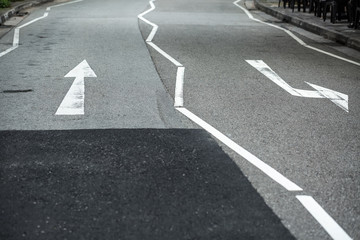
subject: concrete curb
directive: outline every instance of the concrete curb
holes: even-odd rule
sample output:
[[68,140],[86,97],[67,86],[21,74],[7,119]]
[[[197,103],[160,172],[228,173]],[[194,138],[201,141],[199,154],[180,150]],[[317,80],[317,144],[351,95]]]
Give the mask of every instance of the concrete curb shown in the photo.
[[337,42],[360,51],[360,39],[348,37],[343,34],[337,32],[312,23],[307,22],[299,18],[282,13],[274,9],[264,5],[257,0],[254,1],[256,8],[283,21],[287,22],[311,32],[322,36],[333,41]]
[[22,10],[39,5],[43,3],[50,2],[54,0],[38,0],[36,1],[32,1],[21,4],[6,12],[0,16],[0,25],[1,25],[7,21],[10,18],[15,15]]

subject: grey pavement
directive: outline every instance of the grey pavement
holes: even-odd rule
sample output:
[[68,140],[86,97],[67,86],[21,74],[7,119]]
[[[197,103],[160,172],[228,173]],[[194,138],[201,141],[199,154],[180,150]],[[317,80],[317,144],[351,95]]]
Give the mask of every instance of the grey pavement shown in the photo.
[[[0,239],[9,239],[293,239],[293,236],[253,187],[233,161],[204,130],[186,129],[187,125],[175,111],[154,66],[139,30],[137,15],[148,7],[147,0],[127,1],[114,0],[105,5],[102,1],[88,0],[50,10],[47,18],[22,28],[19,48],[1,57],[0,73],[0,123]],[[63,76],[85,59],[98,77],[85,80],[86,98],[84,115],[68,116],[53,116],[73,80]],[[43,16],[46,6],[42,6],[24,19],[25,23]],[[12,32],[1,39],[1,48],[9,47],[13,36]]]
[[[137,15],[149,8],[147,0],[126,1],[112,0],[105,1],[87,0],[80,3],[52,10],[47,18],[22,29],[19,48],[1,58],[0,71],[0,109],[2,109],[0,139],[0,205],[2,228],[0,238],[19,239],[119,239],[122,233],[124,239],[285,239],[332,239],[329,235],[298,201],[296,195],[310,195],[355,239],[359,239],[359,134],[360,128],[359,67],[299,45],[284,32],[250,20],[246,14],[228,0],[157,0],[155,9],[145,17],[160,26],[153,42],[183,64],[186,69],[184,91],[185,107],[303,188],[302,192],[290,192],[224,145],[222,150],[209,134],[193,125],[181,118],[172,107],[176,69],[170,62],[147,45],[144,40],[151,29],[148,24],[140,21],[140,34]],[[308,81],[349,95],[350,112],[346,113],[328,99],[295,98],[278,87],[244,60],[263,60],[293,87],[309,90]],[[82,116],[53,116],[74,79],[63,78],[65,74],[85,58],[98,76],[86,80],[86,114]],[[295,32],[303,41],[322,50],[347,57],[327,45]],[[14,34],[7,34],[1,40],[0,48],[8,48]],[[23,20],[27,22],[44,14],[45,5]],[[290,26],[267,15],[274,25]],[[258,17],[263,17],[264,12],[252,11]],[[30,90],[24,93],[11,90]]]
[[[154,11],[147,15],[147,19],[159,26],[153,42],[185,66],[184,93],[184,107],[211,125],[238,144],[305,189],[301,194],[308,194],[314,197],[327,212],[355,239],[359,237],[358,225],[359,219],[358,204],[359,193],[358,189],[359,181],[357,174],[359,167],[358,159],[359,109],[359,67],[340,60],[303,47],[283,31],[249,19],[247,15],[230,1],[172,1],[158,0]],[[286,191],[245,160],[224,146],[225,151],[230,155],[270,206],[297,239],[331,239],[328,235],[295,199],[295,193]],[[349,95],[350,113],[346,112],[328,100],[293,97],[248,64],[245,60],[263,60],[291,86],[301,89],[311,90],[304,81],[333,89]],[[153,59],[160,76],[168,89],[174,89],[174,81],[176,70],[169,61],[149,47]],[[322,43],[300,34],[294,34],[309,45],[328,52],[347,57]],[[292,26],[271,17],[270,23],[287,28]],[[149,26],[141,23],[141,29],[147,37]],[[264,13],[254,10],[254,16],[263,20]]]
[[[306,30],[322,36],[331,40],[355,49],[360,51],[360,29],[355,30],[347,27],[348,23],[346,19],[342,20],[341,22],[337,21],[335,24],[331,23],[329,17],[324,21],[320,18],[316,17],[313,13],[308,13],[309,9],[307,8],[307,12],[297,11],[296,5],[294,13],[290,8],[283,8],[283,2],[279,8],[278,6],[278,2],[271,0],[254,0],[245,2],[253,2],[256,8],[281,20],[295,25]],[[4,22],[17,13],[30,7],[36,6],[44,3],[54,1],[52,0],[26,0],[24,1],[12,3],[12,7],[8,9],[0,9],[0,26],[6,23]]]
[[180,129],[120,129],[94,130],[45,131],[0,131],[0,238],[5,240],[30,239],[38,240],[43,239],[104,239],[108,240],[123,239],[166,239],[261,239],[286,240],[294,238],[268,206],[233,162],[204,130]]
[[[147,2],[139,1],[126,5],[122,1],[110,7],[97,1],[82,1],[81,6],[85,6],[86,10],[82,9],[78,2],[51,10],[47,18],[20,30],[20,45],[18,49],[2,57],[0,66],[2,86],[0,108],[6,110],[8,114],[1,114],[1,129],[17,129],[28,130],[93,128],[176,127],[184,126],[178,121],[178,115],[172,106],[172,100],[166,92],[154,67],[138,28],[137,14],[145,9]],[[85,78],[85,115],[77,116],[56,116],[55,113],[74,80],[63,76],[85,59],[96,74],[98,78]],[[25,23],[42,16],[47,6],[42,6],[39,10],[32,13],[22,22]],[[8,48],[14,34],[8,33],[2,40],[1,48]],[[11,93],[15,91],[30,90],[26,93]],[[57,1],[53,4],[59,4],[65,1]],[[113,24],[118,27],[112,29]],[[98,39],[90,42],[89,39]]]

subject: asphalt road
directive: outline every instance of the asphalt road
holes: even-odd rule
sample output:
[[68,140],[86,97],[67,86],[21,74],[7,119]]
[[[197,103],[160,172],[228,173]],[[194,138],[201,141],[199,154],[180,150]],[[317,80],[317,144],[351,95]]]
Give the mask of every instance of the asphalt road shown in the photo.
[[[85,0],[63,6],[51,7],[66,1],[58,1],[33,10],[18,26],[36,20],[47,12],[48,16],[20,29],[19,47],[0,58],[0,200],[1,238],[8,239],[290,239],[332,239],[327,231],[313,218],[296,197],[300,195],[312,196],[352,239],[360,238],[359,186],[360,124],[359,117],[360,67],[302,46],[281,30],[253,21],[231,1],[220,0],[202,1],[156,0],[154,9],[143,17],[160,26],[152,41],[185,67],[184,90],[183,95],[186,108],[302,188],[302,191],[288,191],[256,167],[173,108],[177,67],[144,41],[153,28],[137,18],[139,14],[150,8],[148,1],[107,1]],[[294,97],[252,66],[245,60],[262,60],[293,88],[315,91],[307,82],[349,95],[349,113],[334,103],[334,99]],[[292,28],[304,42],[328,52],[359,62],[359,58],[338,51],[336,44],[324,42]],[[56,114],[65,99],[71,99],[70,109],[83,109],[84,114],[70,115]],[[0,39],[0,52],[12,47],[14,29]],[[280,26],[291,27],[253,10],[255,17]],[[72,70],[85,60],[89,65],[72,74]],[[73,98],[67,98],[73,88]]]
[[[359,134],[360,126],[359,115],[360,67],[302,46],[283,31],[249,19],[247,15],[230,1],[158,1],[156,3],[156,9],[147,15],[149,20],[160,27],[152,41],[185,66],[184,93],[185,107],[192,112],[304,189],[303,193],[310,195],[355,239],[360,238],[359,225],[360,220],[359,203],[359,163],[360,147]],[[286,191],[256,168],[227,148],[228,152],[248,177],[256,188],[295,236],[300,239],[331,239],[328,235],[295,198],[296,193]],[[271,81],[245,60],[262,60],[293,88],[308,90],[313,90],[305,81],[349,95],[349,109],[348,113],[328,99],[301,98],[293,96]],[[158,71],[168,89],[173,89],[176,73],[171,63],[155,51],[150,49]],[[297,34],[304,41],[310,45],[351,60],[359,60],[335,50],[328,45],[336,46],[336,44],[325,44]],[[259,19],[285,27],[289,26],[255,11]],[[143,23],[142,27],[145,37],[149,31],[149,26]]]
[[[137,14],[145,9],[148,3],[141,1],[135,1],[131,2],[121,1],[104,4],[98,1],[85,1],[53,8],[46,19],[41,20],[20,30],[20,48],[2,57],[0,69],[2,81],[1,91],[18,90],[31,90],[30,94],[1,94],[1,108],[7,110],[5,114],[1,114],[1,129],[62,129],[95,128],[123,128],[144,127],[148,128],[181,127],[181,123],[173,110],[170,99],[159,79],[138,28]],[[87,62],[97,76],[93,78],[85,78],[85,114],[81,116],[56,116],[55,114],[62,101],[73,82],[74,78],[64,78],[65,75],[84,60]],[[27,22],[42,16],[46,8],[44,6],[26,19]],[[12,42],[13,34],[8,34],[3,39],[3,47],[7,47]]]
[[203,130],[169,129],[109,129],[104,130],[30,131],[15,131],[1,132],[1,181],[0,185],[1,213],[1,239],[239,239],[295,239],[260,196],[230,158],[222,151],[214,140]]

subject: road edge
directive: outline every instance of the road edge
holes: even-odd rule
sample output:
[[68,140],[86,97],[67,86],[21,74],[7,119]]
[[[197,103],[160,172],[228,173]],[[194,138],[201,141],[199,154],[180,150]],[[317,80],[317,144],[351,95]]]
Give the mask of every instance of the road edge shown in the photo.
[[13,8],[2,14],[1,13],[0,20],[0,25],[4,24],[8,19],[15,15],[22,10],[43,4],[44,3],[51,2],[54,0],[38,0],[36,1],[29,1],[14,7],[15,8]]
[[287,15],[280,12],[275,9],[268,7],[260,2],[259,0],[253,0],[256,8],[264,12],[285,22],[287,22],[304,29],[308,31],[324,37],[328,39],[344,45],[357,50],[360,51],[360,39],[358,39],[346,36],[343,34],[325,28],[305,21],[301,19],[294,16]]

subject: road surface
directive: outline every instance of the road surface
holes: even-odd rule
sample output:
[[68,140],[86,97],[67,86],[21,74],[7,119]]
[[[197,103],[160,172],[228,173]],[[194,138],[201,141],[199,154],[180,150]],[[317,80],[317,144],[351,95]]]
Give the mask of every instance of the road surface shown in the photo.
[[[268,239],[356,239],[360,237],[359,188],[360,123],[359,94],[360,59],[357,54],[343,53],[334,45],[256,11],[245,12],[243,3],[222,0],[200,1],[107,1],[86,0],[82,1],[57,1],[37,8],[15,28],[0,39],[0,92],[1,220],[1,239]],[[293,36],[279,27],[293,30]],[[265,22],[254,21],[252,17]]]

